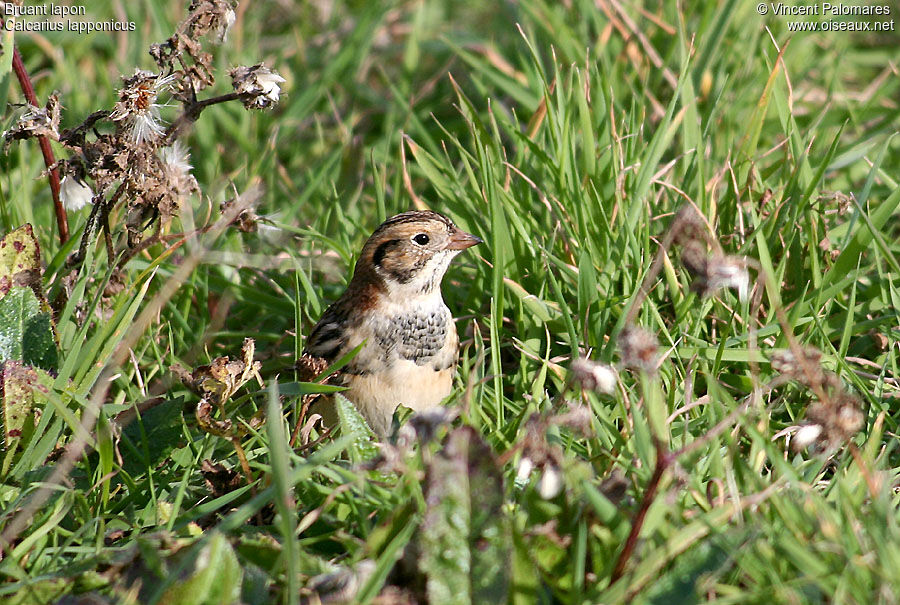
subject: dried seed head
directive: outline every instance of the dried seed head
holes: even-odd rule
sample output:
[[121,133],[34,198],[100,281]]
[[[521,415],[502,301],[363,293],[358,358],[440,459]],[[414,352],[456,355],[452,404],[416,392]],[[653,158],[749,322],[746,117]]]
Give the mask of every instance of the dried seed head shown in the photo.
[[521,482],[526,482],[529,478],[534,468],[534,463],[528,456],[522,456],[517,466],[516,481]]
[[186,21],[186,32],[190,39],[195,40],[210,33],[214,33],[216,41],[220,43],[224,41],[230,28],[236,20],[233,3],[227,0],[193,0],[189,7],[190,15]]
[[232,8],[228,7],[225,11],[223,16],[218,25],[216,33],[218,42],[220,43],[225,42],[229,31],[236,21],[236,13]]
[[112,121],[124,123],[131,139],[137,146],[147,142],[155,142],[165,132],[160,119],[159,109],[160,105],[156,103],[158,94],[173,82],[174,76],[161,77],[151,72],[139,69],[130,77],[125,79],[123,87],[119,90],[119,99],[109,116]]
[[29,105],[27,109],[19,118],[13,127],[3,133],[4,143],[3,148],[5,152],[12,140],[18,140],[41,136],[46,136],[54,140],[59,140],[60,106],[57,93],[52,93],[43,109]]
[[643,328],[633,325],[628,325],[620,333],[618,342],[621,359],[624,366],[642,370],[651,373],[656,371],[659,360],[659,346],[656,336]]
[[843,390],[839,390],[831,396],[824,400],[818,401],[809,406],[806,416],[807,423],[798,430],[794,445],[799,450],[815,443],[822,449],[827,451],[835,449],[844,445],[862,428],[865,418],[861,408],[861,402],[857,397]]
[[65,209],[71,212],[77,211],[86,206],[93,203],[93,190],[86,184],[73,175],[65,175],[60,183],[60,199]]
[[302,356],[295,362],[294,367],[297,370],[300,380],[307,382],[311,382],[327,369],[329,365],[328,361],[320,357],[316,357],[304,352]]
[[746,300],[749,289],[749,275],[746,268],[747,262],[743,257],[729,256],[719,254],[707,255],[704,245],[697,241],[693,241],[686,244],[681,253],[681,259],[692,279],[691,289],[705,297],[712,295],[715,291],[721,288],[733,288],[737,290],[741,301]]
[[[255,233],[258,229],[259,225],[258,223],[259,217],[252,208],[247,208],[239,212],[231,224],[237,227],[239,231],[246,233]],[[228,213],[234,206],[237,201],[233,198],[220,203],[220,211],[224,214]]]
[[220,211],[225,216],[230,216],[231,220],[230,224],[235,226],[241,231],[247,233],[252,233],[257,231],[260,218],[254,209],[260,202],[263,192],[262,187],[254,185],[242,194],[238,194],[236,188],[234,192],[236,196],[220,203]]
[[807,386],[834,386],[830,374],[826,373],[821,364],[822,352],[814,347],[801,347],[799,359],[791,349],[781,349],[772,351],[769,355],[770,362],[773,370],[789,378],[797,381]]
[[279,85],[286,80],[262,64],[258,64],[250,67],[240,66],[233,69],[229,72],[235,92],[239,94],[246,108],[251,109],[265,109],[273,107],[278,101],[281,90]]
[[199,191],[199,186],[196,180],[191,174],[190,155],[186,147],[180,140],[176,140],[172,146],[160,149],[159,155],[163,165],[163,170],[171,189],[180,200],[187,198],[191,194]]
[[818,202],[824,209],[824,214],[836,214],[839,216],[843,216],[849,212],[853,206],[855,197],[852,192],[848,194],[838,191],[825,192],[818,197]]
[[551,418],[551,424],[568,428],[583,435],[590,435],[592,427],[593,414],[590,408],[586,405],[576,405],[564,414],[560,414]]
[[744,258],[735,256],[713,256],[709,261],[708,265],[707,278],[703,294],[708,295],[721,288],[732,288],[737,290],[740,301],[746,301],[749,289],[749,276]]
[[857,402],[845,401],[840,407],[835,418],[834,435],[839,441],[844,442],[852,438],[862,427],[865,419],[862,411]]
[[614,393],[617,381],[615,370],[610,366],[590,360],[586,358],[580,358],[573,361],[570,368],[574,378],[584,389],[609,394]]
[[563,476],[561,471],[556,465],[548,464],[543,468],[542,473],[537,485],[538,493],[543,499],[548,500],[556,497],[562,490],[564,486]]
[[796,449],[804,449],[815,443],[822,433],[823,427],[817,424],[807,424],[800,427],[795,434],[793,444]]
[[737,290],[741,301],[746,301],[749,289],[749,275],[746,268],[746,261],[739,257],[719,255],[708,258],[703,266],[704,272],[695,274],[689,269],[693,273],[694,279],[690,288],[704,297],[710,296],[716,291],[722,288],[733,288]]
[[706,222],[693,205],[689,204],[685,204],[678,211],[670,228],[676,244],[685,246],[691,243],[704,243],[710,240]]
[[563,456],[561,449],[556,445],[548,442],[546,436],[549,421],[536,412],[526,421],[524,437],[521,443],[521,456],[517,469],[517,482],[526,483],[533,470],[537,469],[542,474],[539,480],[538,491],[542,494],[546,493],[553,497],[561,490],[562,478],[559,470],[562,466]]

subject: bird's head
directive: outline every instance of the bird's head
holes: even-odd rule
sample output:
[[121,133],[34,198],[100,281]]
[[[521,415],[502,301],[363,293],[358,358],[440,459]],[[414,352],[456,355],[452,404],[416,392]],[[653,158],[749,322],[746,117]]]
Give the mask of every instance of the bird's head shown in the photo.
[[480,238],[461,230],[443,215],[430,211],[410,211],[391,217],[379,226],[365,244],[354,274],[354,279],[375,280],[382,283],[391,297],[399,299],[426,296],[437,290],[452,258],[465,249],[482,242]]

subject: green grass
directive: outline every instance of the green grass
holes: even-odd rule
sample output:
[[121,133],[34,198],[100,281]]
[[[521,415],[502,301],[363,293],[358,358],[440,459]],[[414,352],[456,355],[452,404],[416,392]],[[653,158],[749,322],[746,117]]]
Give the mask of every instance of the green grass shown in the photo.
[[[89,591],[122,603],[299,603],[325,572],[356,573],[357,601],[430,598],[431,602],[650,603],[891,603],[900,598],[900,530],[896,496],[900,309],[900,147],[895,34],[787,33],[787,18],[758,16],[755,4],[726,2],[676,10],[676,4],[533,0],[503,3],[415,2],[252,3],[222,46],[212,49],[218,80],[210,95],[229,92],[227,68],[263,61],[287,79],[279,106],[265,113],[226,103],[206,109],[187,138],[202,195],[193,197],[165,232],[178,233],[216,222],[221,202],[259,187],[259,212],[280,229],[272,236],[224,228],[150,248],[127,263],[122,291],[103,293],[111,274],[101,237],[64,289],[65,258],[75,251],[90,210],[68,214],[74,241],[61,248],[41,154],[35,141],[16,142],[0,158],[0,232],[31,223],[41,246],[44,288],[54,302],[59,363],[37,398],[38,425],[0,478],[1,601],[35,604]],[[303,395],[317,388],[298,381],[290,368],[311,326],[347,283],[361,243],[384,218],[414,206],[414,198],[486,240],[457,258],[442,287],[464,343],[453,400],[461,417],[393,463],[376,468],[377,452],[350,408],[343,408],[345,430],[302,449],[289,446]],[[122,9],[138,29],[123,34],[14,36],[40,99],[61,91],[64,129],[115,103],[120,74],[154,67],[146,47],[171,35],[186,6],[138,2]],[[779,382],[768,358],[797,343],[822,350],[822,366],[863,403],[863,428],[832,452],[796,451],[787,438],[820,396],[795,380]],[[661,250],[677,211],[689,202],[707,219],[725,253],[750,258],[751,297],[743,302],[732,289],[700,298],[675,248]],[[246,337],[254,338],[263,386],[250,379],[226,405],[253,477],[248,484],[231,439],[201,430],[194,413],[199,397],[177,380],[174,365],[193,370],[224,354],[238,360]],[[632,306],[634,322],[657,336],[664,359],[655,375],[620,367],[614,395],[582,392],[566,370],[578,356],[616,365]],[[563,490],[546,500],[541,494],[547,468],[516,477],[522,455],[559,464]],[[0,54],[0,99],[9,94],[1,128],[11,127],[23,96]],[[589,431],[576,430],[561,417],[582,402],[591,409]],[[634,550],[616,566],[642,509]],[[155,397],[127,426],[114,418]],[[120,208],[110,218],[118,246],[125,218]],[[91,19],[122,18],[109,8],[90,6]],[[72,458],[59,449],[80,439],[89,447]],[[654,478],[659,457],[683,451]]]

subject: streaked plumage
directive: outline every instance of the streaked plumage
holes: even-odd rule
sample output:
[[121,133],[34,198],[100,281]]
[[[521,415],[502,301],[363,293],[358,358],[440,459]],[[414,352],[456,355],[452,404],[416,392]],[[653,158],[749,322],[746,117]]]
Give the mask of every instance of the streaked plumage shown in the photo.
[[349,389],[343,394],[354,403],[376,433],[383,437],[389,432],[392,415],[398,404],[420,411],[436,406],[450,393],[458,355],[458,337],[451,313],[442,298],[440,284],[452,258],[461,251],[480,242],[478,238],[460,230],[446,217],[432,211],[411,211],[388,218],[368,239],[357,262],[353,277],[345,292],[326,310],[308,337],[304,354],[333,362],[365,341],[365,345],[343,371],[341,383]]

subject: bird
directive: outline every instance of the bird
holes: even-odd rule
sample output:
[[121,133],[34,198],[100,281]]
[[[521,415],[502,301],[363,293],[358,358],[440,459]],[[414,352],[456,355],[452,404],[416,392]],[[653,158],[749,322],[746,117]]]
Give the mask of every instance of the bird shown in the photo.
[[458,357],[459,340],[453,317],[442,296],[441,283],[451,261],[459,253],[482,242],[481,238],[459,229],[449,218],[433,211],[415,210],[389,217],[376,229],[363,246],[347,289],[325,311],[308,336],[301,359],[316,359],[320,368],[340,359],[361,345],[360,350],[342,370],[336,382],[347,389],[342,394],[353,403],[378,438],[388,437],[396,407],[402,405],[419,412],[435,408],[450,394]]

